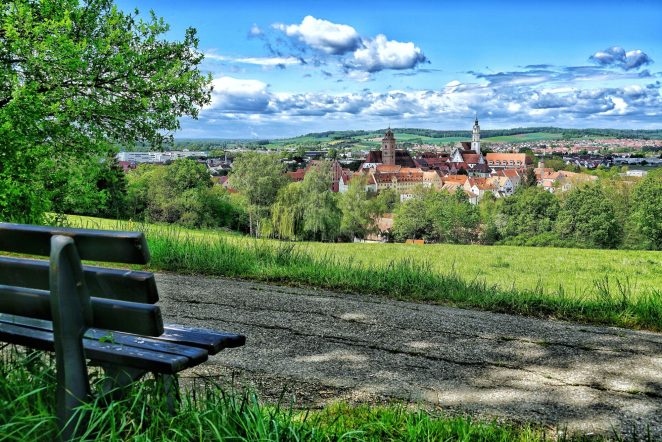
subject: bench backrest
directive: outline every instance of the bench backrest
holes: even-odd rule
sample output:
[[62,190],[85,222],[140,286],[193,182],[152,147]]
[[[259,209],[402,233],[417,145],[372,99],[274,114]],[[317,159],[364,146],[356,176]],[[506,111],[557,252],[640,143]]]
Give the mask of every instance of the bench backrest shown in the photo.
[[[90,298],[92,317],[91,327],[144,335],[157,336],[163,333],[163,325],[159,307],[153,304],[159,300],[153,273],[106,268],[86,265],[82,267],[84,291]],[[84,260],[133,264],[146,264],[149,260],[149,253],[144,234],[140,232],[124,232],[0,223],[0,251],[28,255],[49,256],[51,252],[51,237],[64,236],[72,239],[80,259]],[[51,320],[50,295],[50,277],[52,264],[45,260],[0,256],[0,312],[41,319]]]

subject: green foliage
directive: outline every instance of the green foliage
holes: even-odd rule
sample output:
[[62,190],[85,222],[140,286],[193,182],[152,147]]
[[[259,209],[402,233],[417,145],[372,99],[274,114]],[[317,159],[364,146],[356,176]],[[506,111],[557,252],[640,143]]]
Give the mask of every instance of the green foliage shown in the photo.
[[331,189],[333,180],[330,162],[324,161],[316,164],[307,172],[301,186],[303,210],[303,234],[305,239],[327,241],[334,240],[339,236],[341,215],[337,207],[336,196]]
[[[196,378],[192,387],[183,391],[176,415],[170,415],[163,384],[151,378],[130,384],[127,397],[107,405],[100,399],[81,407],[89,418],[80,440],[127,441],[157,440],[162,441],[220,440],[237,441],[369,441],[398,440],[415,442],[429,440],[543,442],[546,433],[541,429],[524,424],[518,425],[482,421],[411,409],[405,403],[385,406],[351,405],[339,403],[315,410],[302,410],[289,406],[265,404],[251,391],[225,390],[211,382]],[[16,441],[57,441],[57,430],[54,413],[54,363],[42,353],[27,357],[14,348],[4,352],[0,365],[0,403],[4,412],[0,415],[0,430],[3,440]],[[95,388],[96,392],[103,379],[96,379]]]
[[643,238],[644,243],[647,248],[658,250],[662,250],[662,175],[658,173],[649,173],[649,175],[638,183],[633,191],[632,200],[632,221],[635,229]]
[[379,204],[384,201],[378,197],[371,200],[365,188],[367,181],[367,177],[361,175],[357,175],[352,178],[349,184],[347,191],[340,196],[339,203],[339,207],[342,213],[341,230],[344,236],[351,240],[356,237],[363,238],[368,234],[377,217],[386,212],[386,204]]
[[260,229],[260,220],[270,218],[271,205],[275,202],[279,190],[288,183],[288,179],[284,172],[284,168],[277,155],[269,154],[263,154],[250,152],[242,154],[235,159],[229,179],[232,187],[238,190],[246,199],[250,218],[249,225],[251,234],[259,235]]
[[539,187],[519,188],[512,196],[500,200],[497,205],[493,217],[490,221],[495,224],[499,231],[501,237],[533,236],[546,232],[552,231],[558,214],[560,205],[557,197]]
[[330,162],[322,161],[314,164],[307,173],[303,181],[298,183],[291,183],[280,190],[271,209],[271,222],[275,236],[282,239],[304,239],[320,241],[331,241],[336,240],[340,232],[340,225],[341,215],[336,201],[337,197],[331,190],[332,180]]
[[617,219],[613,201],[609,199],[601,184],[597,183],[578,186],[574,188],[566,194],[559,214],[556,229],[562,238],[572,240],[574,244],[582,244],[590,247],[607,248],[616,248],[622,240],[622,228]]
[[129,215],[135,219],[157,222],[174,223],[192,227],[214,227],[223,226],[243,230],[242,221],[246,222],[242,207],[236,200],[232,200],[225,190],[218,186],[214,186],[205,166],[189,159],[180,159],[169,165],[142,165],[128,174],[128,191],[127,202],[132,211]]
[[[185,115],[196,116],[200,107],[210,101],[209,78],[197,70],[203,56],[196,50],[198,42],[194,30],[188,29],[182,42],[167,41],[163,38],[170,28],[153,14],[147,22],[138,18],[138,13],[126,14],[114,6],[111,0],[86,1],[70,0],[9,0],[0,9],[0,158],[0,218],[7,220],[38,221],[49,207],[50,191],[46,183],[52,171],[62,175],[54,177],[53,183],[63,182],[68,171],[60,166],[101,160],[107,157],[108,146],[144,140],[156,145],[168,139],[168,134],[180,128],[179,117]],[[74,171],[74,182],[82,177],[80,171]],[[90,210],[90,200],[82,204],[83,210]],[[95,183],[90,179],[86,185],[90,191]],[[58,204],[71,205],[61,199]]]
[[475,236],[479,220],[479,214],[477,208],[469,203],[463,192],[458,192],[451,194],[445,191],[438,192],[430,189],[419,188],[414,191],[414,197],[401,204],[396,213],[393,230],[394,235],[398,240],[413,239],[422,239],[431,242],[470,243]]

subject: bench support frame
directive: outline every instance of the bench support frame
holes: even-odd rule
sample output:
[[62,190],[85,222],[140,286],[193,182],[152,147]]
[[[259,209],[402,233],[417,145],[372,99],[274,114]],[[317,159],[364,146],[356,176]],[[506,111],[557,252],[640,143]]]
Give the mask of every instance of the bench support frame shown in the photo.
[[50,271],[51,305],[56,363],[57,389],[57,416],[61,430],[61,439],[68,440],[75,438],[79,428],[85,428],[81,421],[82,416],[77,416],[76,410],[90,399],[90,388],[85,355],[82,341],[84,333],[92,325],[92,310],[79,256],[73,240],[69,237],[56,235],[51,238]]

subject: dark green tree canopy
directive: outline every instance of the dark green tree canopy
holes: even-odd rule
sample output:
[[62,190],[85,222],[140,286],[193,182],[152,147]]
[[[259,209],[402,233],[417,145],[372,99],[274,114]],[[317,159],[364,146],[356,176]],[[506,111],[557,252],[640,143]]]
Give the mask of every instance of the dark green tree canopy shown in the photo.
[[140,19],[138,11],[128,14],[121,11],[109,0],[9,0],[0,5],[0,176],[0,218],[34,218],[47,208],[48,193],[44,192],[43,175],[51,169],[48,163],[52,158],[79,157],[88,160],[90,156],[107,157],[119,143],[146,141],[156,146],[169,139],[172,133],[180,127],[179,117],[186,115],[197,117],[200,108],[210,101],[210,77],[203,75],[197,68],[203,57],[197,49],[198,42],[194,29],[188,29],[182,41],[168,41],[163,38],[169,27],[152,13],[148,21]]

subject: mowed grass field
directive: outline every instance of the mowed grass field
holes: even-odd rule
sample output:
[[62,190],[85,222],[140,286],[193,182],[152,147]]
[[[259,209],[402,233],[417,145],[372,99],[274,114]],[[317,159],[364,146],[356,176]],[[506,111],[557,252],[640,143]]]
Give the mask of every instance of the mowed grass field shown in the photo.
[[[478,281],[507,290],[543,290],[550,293],[563,292],[568,295],[581,297],[591,295],[604,288],[606,282],[613,291],[619,291],[619,285],[623,287],[633,296],[648,294],[653,290],[662,290],[662,252],[531,247],[436,244],[419,245],[396,243],[322,243],[308,242],[286,243],[274,240],[262,239],[258,240],[237,234],[216,230],[199,230],[167,226],[179,234],[210,241],[218,238],[245,247],[252,247],[256,242],[275,245],[289,244],[298,249],[318,258],[332,258],[338,261],[369,268],[385,266],[394,261],[409,260],[430,266],[433,271],[444,274],[454,274],[468,281]],[[148,230],[157,226],[88,217],[69,216],[72,225],[81,227],[119,230],[124,229],[144,230],[146,226]]]

